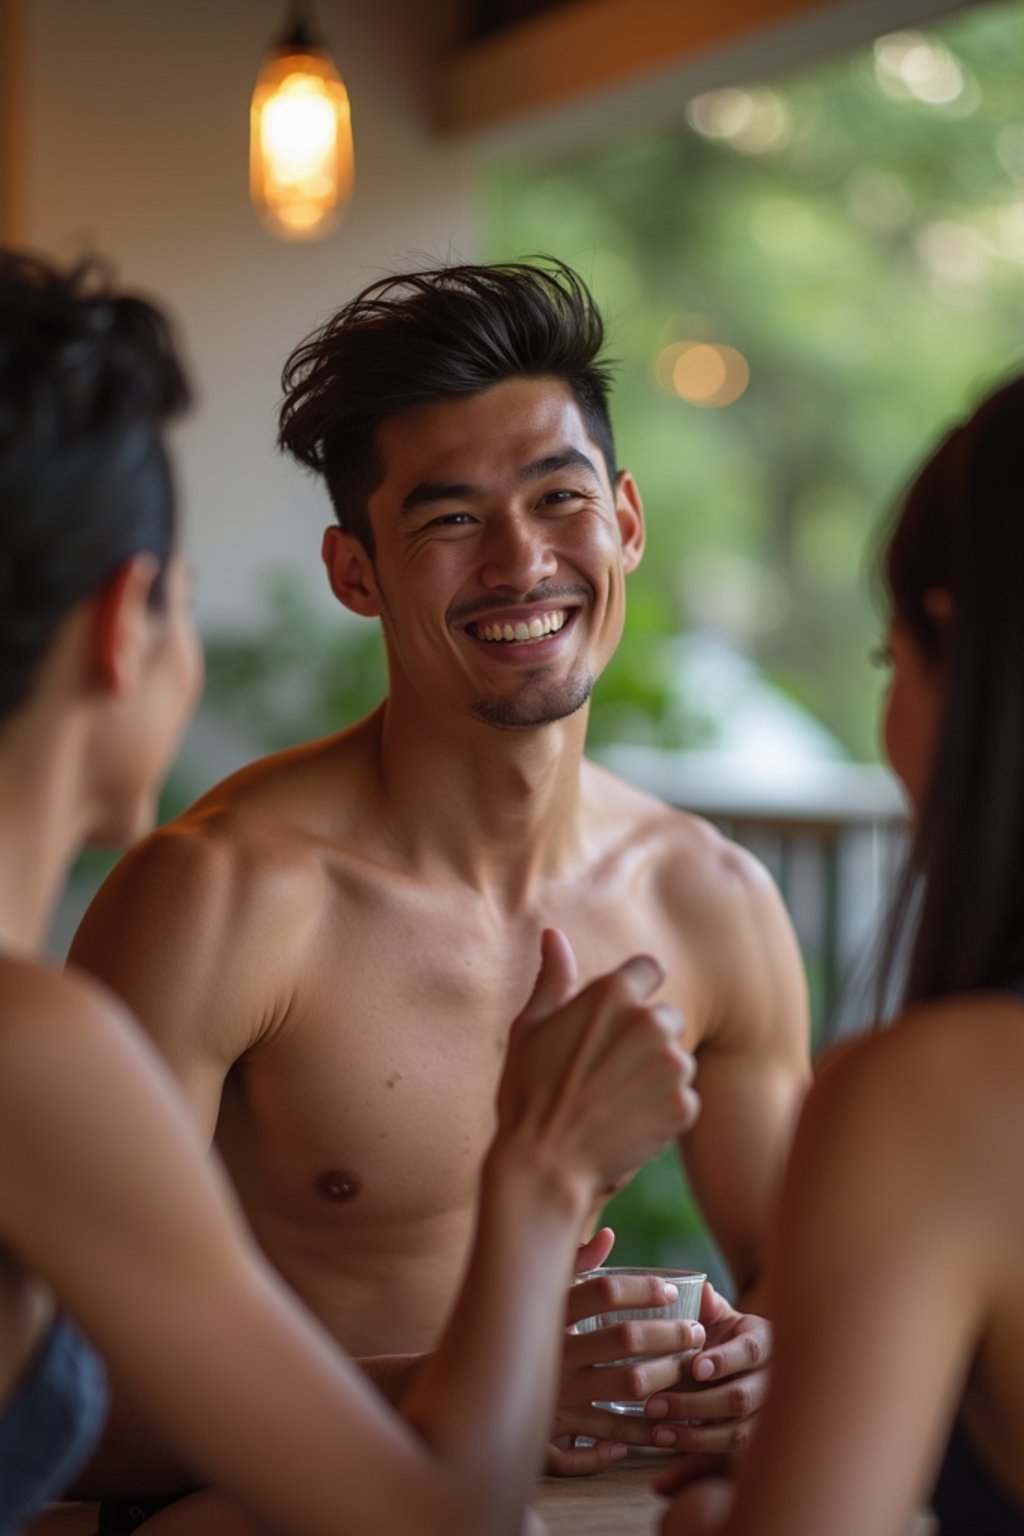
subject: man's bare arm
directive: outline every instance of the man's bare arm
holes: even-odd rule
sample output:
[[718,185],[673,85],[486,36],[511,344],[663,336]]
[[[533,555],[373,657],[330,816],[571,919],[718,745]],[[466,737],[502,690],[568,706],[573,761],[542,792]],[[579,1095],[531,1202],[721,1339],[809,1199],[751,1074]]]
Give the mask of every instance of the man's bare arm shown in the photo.
[[[647,1406],[648,1418],[665,1421],[654,1434],[655,1443],[695,1452],[735,1451],[744,1447],[766,1391],[765,1367],[771,1354],[771,1330],[762,1313],[763,1244],[800,1107],[811,1079],[808,1001],[802,961],[790,921],[776,887],[758,863],[735,845],[716,840],[702,891],[702,913],[696,925],[692,908],[687,913],[688,930],[700,933],[702,970],[709,991],[710,1019],[698,1049],[698,1075],[703,1107],[702,1117],[680,1146],[697,1203],[729,1266],[736,1286],[739,1312],[708,1286],[701,1316],[708,1338],[690,1364],[696,1386],[686,1391],[657,1393]],[[671,1424],[666,1421],[700,1419],[701,1424]]]
[[805,974],[795,935],[778,890],[762,867],[746,851],[725,843],[706,889],[701,961],[711,998],[709,1022],[697,1051],[704,1113],[681,1147],[695,1198],[729,1265],[738,1298],[750,1305],[763,1267],[763,1243],[801,1104],[811,1080],[809,1015]]

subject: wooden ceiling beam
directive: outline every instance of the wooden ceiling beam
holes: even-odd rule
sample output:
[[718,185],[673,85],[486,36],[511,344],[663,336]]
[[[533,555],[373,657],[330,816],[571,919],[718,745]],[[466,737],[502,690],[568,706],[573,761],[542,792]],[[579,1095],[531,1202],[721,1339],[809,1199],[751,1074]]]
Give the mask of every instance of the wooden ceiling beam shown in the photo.
[[967,0],[827,0],[570,0],[531,16],[457,48],[441,69],[435,121],[442,131],[457,133],[490,128],[517,118],[526,119],[578,100],[595,97],[707,56],[738,50],[748,57],[759,38],[782,31],[796,38],[814,28],[819,35],[832,27],[839,47],[851,37],[858,40],[976,1]]

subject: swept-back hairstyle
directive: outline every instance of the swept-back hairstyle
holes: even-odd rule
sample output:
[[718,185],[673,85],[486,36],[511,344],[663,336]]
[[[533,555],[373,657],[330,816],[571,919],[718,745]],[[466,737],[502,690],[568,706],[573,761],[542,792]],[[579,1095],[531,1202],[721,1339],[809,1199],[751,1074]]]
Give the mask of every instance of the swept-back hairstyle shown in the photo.
[[[926,801],[921,811],[903,883],[895,898],[883,957],[890,979],[900,953],[910,956],[902,997],[907,1002],[948,993],[997,987],[1024,976],[1024,376],[992,393],[965,423],[946,437],[910,486],[885,550],[883,575],[893,616],[906,628],[928,662],[940,671],[944,705]],[[952,597],[952,618],[941,620],[925,599],[933,589],[945,589]]]
[[161,564],[151,600],[161,602],[163,570],[174,541],[174,498],[161,429],[168,417],[185,407],[189,396],[164,317],[145,300],[113,292],[96,263],[82,263],[67,272],[27,254],[0,250],[0,721],[27,699],[36,669],[62,620],[78,602],[100,588],[127,558],[151,551]]
[[610,478],[615,479],[615,453],[608,408],[610,364],[599,357],[605,336],[601,316],[586,286],[571,268],[548,257],[533,261],[485,266],[452,266],[384,278],[367,287],[294,350],[283,369],[284,400],[279,419],[279,444],[302,464],[323,474],[340,527],[358,538],[371,555],[375,552],[366,503],[385,472],[375,433],[382,422],[407,408],[449,398],[471,396],[509,379],[552,377],[571,388],[588,432],[605,459]]

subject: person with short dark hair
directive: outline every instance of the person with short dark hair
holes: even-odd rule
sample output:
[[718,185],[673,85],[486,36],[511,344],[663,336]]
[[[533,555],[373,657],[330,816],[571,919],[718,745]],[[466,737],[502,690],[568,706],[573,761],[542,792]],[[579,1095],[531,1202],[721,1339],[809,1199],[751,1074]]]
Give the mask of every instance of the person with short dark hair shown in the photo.
[[[796,942],[776,888],[756,861],[700,819],[675,811],[583,758],[589,696],[622,634],[626,579],[644,551],[643,509],[635,480],[614,459],[602,317],[579,276],[555,261],[419,271],[374,282],[296,349],[285,368],[281,444],[324,477],[339,520],[322,540],[328,579],[341,605],[382,625],[389,670],[388,698],[353,728],[246,767],[130,855],[111,876],[80,928],[73,953],[138,1011],[225,1158],[255,1232],[275,1264],[343,1344],[396,1393],[413,1362],[434,1346],[465,1262],[480,1163],[492,1129],[494,1091],[511,1017],[529,992],[538,936],[552,922],[568,932],[587,978],[639,946],[657,955],[667,971],[663,996],[685,1015],[687,1045],[699,1059],[704,1113],[682,1145],[689,1176],[745,1306],[756,1300],[763,1228],[809,1069],[805,984]],[[680,1361],[657,1324],[637,1325],[639,1364],[620,1366],[621,1340],[609,1331],[567,1336],[550,1463],[562,1472],[606,1468],[621,1443],[650,1444],[654,1423],[593,1406],[614,1396],[643,1397],[679,1379]],[[707,1291],[692,1385],[677,1405],[693,1450],[739,1444],[761,1400],[770,1339],[766,1322]],[[114,1437],[90,1485],[134,1492],[169,1473],[135,1462]],[[569,1320],[604,1310],[594,1285],[579,1285],[569,1300]],[[582,1231],[581,1269],[607,1258],[611,1234]]]
[[[89,976],[46,963],[41,946],[69,864],[85,842],[131,840],[152,826],[158,787],[199,690],[201,664],[163,434],[188,395],[164,317],[146,301],[116,291],[88,264],[65,272],[39,259],[0,250],[0,1536],[17,1536],[69,1483],[99,1436],[108,1403],[103,1355],[186,1465],[239,1502],[201,1494],[155,1516],[153,1530],[224,1535],[249,1523],[302,1536],[336,1536],[337,1531],[519,1536],[552,1405],[564,1300],[581,1221],[606,1182],[624,1175],[692,1121],[697,1108],[677,1013],[646,1000],[662,977],[657,962],[639,954],[579,993],[565,935],[546,931],[534,994],[511,1028],[466,1274],[445,1335],[396,1414],[367,1383],[262,1256],[176,1085],[121,1003]],[[413,1293],[421,1276],[408,1265],[404,1282]]]
[[[1024,377],[1000,387],[940,443],[910,487],[887,540],[883,565],[889,633],[884,656],[893,671],[884,714],[884,746],[912,807],[913,837],[883,939],[878,1005],[898,999],[895,1021],[842,1048],[822,1069],[801,1118],[772,1245],[769,1275],[778,1335],[777,1364],[763,1415],[734,1496],[728,1483],[700,1482],[679,1495],[664,1524],[665,1535],[776,1536],[903,1536],[915,1505],[932,1505],[942,1536],[1021,1536],[1024,1528],[1024,629]],[[690,1470],[682,1464],[662,1481],[666,1493]]]

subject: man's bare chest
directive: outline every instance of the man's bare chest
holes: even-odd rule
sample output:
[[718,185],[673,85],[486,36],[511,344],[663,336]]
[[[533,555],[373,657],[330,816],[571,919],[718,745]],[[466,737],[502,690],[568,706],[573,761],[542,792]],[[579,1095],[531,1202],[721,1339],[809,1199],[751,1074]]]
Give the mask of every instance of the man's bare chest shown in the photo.
[[427,1221],[472,1208],[481,1160],[494,1128],[494,1102],[510,1023],[530,996],[539,962],[541,928],[555,922],[566,930],[577,949],[582,981],[601,973],[640,949],[656,954],[667,970],[666,998],[685,1010],[689,988],[685,950],[648,912],[597,910],[582,896],[503,923],[467,902],[396,901],[357,917],[351,909],[332,914],[309,953],[283,1021],[235,1069],[226,1088],[218,1139],[247,1207],[270,1208],[301,1224]]

